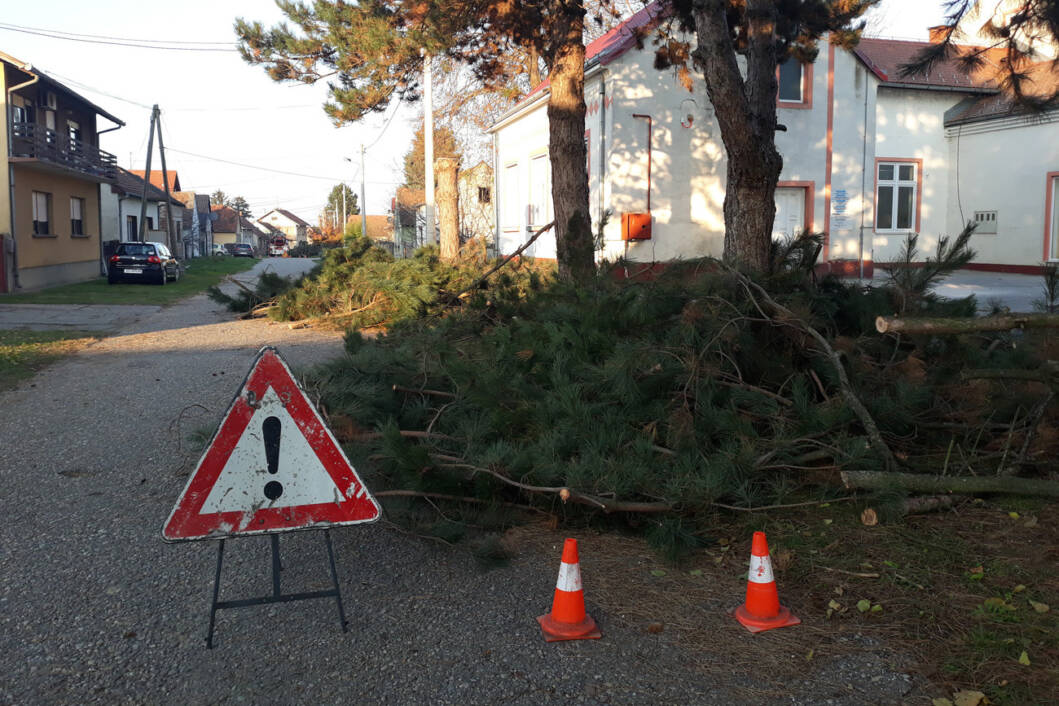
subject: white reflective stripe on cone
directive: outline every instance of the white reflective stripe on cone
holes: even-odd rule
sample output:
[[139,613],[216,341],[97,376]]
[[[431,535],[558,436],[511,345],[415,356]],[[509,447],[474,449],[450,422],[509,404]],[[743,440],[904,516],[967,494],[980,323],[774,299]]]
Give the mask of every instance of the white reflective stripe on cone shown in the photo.
[[761,556],[751,555],[748,581],[756,583],[772,583],[774,579],[770,556]]
[[569,564],[562,561],[560,568],[556,586],[557,590],[569,592],[582,591],[582,582],[578,564]]

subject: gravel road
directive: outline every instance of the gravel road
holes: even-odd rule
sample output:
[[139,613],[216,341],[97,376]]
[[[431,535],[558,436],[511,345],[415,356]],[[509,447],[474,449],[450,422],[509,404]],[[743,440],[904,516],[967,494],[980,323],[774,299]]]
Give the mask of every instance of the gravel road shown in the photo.
[[[672,633],[650,634],[592,606],[590,575],[585,576],[590,611],[604,629],[604,640],[544,644],[534,617],[548,609],[559,565],[560,534],[552,557],[516,557],[509,565],[485,572],[467,553],[422,541],[381,525],[333,530],[337,563],[350,631],[340,632],[333,600],[316,600],[219,612],[213,651],[203,647],[217,549],[214,542],[163,544],[159,531],[197,458],[187,451],[187,433],[216,425],[260,345],[274,344],[296,369],[342,354],[340,337],[333,333],[237,320],[200,294],[122,327],[116,334],[47,369],[16,390],[0,394],[0,542],[0,702],[12,704],[61,703],[390,703],[473,704],[608,703],[749,704],[745,689],[757,686],[739,674],[721,681],[699,668],[704,656],[683,650]],[[761,683],[769,703],[908,703],[911,678],[889,667],[882,653],[857,648],[852,655],[818,666],[782,693]],[[226,544],[221,600],[267,594],[270,588],[267,538],[234,539]],[[284,590],[318,590],[329,585],[323,535],[313,532],[281,536]]]

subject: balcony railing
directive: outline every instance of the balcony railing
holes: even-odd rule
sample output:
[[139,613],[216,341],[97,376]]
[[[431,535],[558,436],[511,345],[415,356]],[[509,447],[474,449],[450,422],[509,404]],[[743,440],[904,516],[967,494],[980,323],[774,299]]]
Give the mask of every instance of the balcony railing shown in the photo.
[[15,122],[12,131],[12,156],[33,158],[78,172],[113,181],[117,176],[117,162],[115,156],[81,140],[61,134],[34,123]]

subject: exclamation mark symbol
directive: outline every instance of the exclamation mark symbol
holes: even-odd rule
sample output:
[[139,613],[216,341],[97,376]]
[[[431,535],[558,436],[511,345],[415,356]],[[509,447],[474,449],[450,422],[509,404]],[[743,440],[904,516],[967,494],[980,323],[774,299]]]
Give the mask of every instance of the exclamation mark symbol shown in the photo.
[[[263,435],[268,473],[273,474],[278,473],[278,469],[281,433],[282,425],[280,419],[274,416],[270,416],[263,421]],[[282,495],[283,487],[281,483],[273,480],[268,482],[264,488],[264,494],[270,500],[274,501]]]

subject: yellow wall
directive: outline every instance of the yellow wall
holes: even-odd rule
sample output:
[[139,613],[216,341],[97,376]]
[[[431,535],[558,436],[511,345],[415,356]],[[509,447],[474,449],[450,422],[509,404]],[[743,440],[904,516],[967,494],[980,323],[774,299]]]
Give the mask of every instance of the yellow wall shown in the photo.
[[[41,171],[32,170],[16,164],[14,169],[15,181],[15,235],[17,239],[19,269],[99,260],[100,255],[99,226],[99,200],[97,183]],[[33,236],[32,191],[51,193],[50,236]],[[71,237],[70,208],[71,196],[84,199],[83,228],[86,236]]]
[[237,242],[237,237],[236,233],[232,232],[227,233],[223,232],[217,232],[213,232],[214,242],[220,244],[233,244]]

